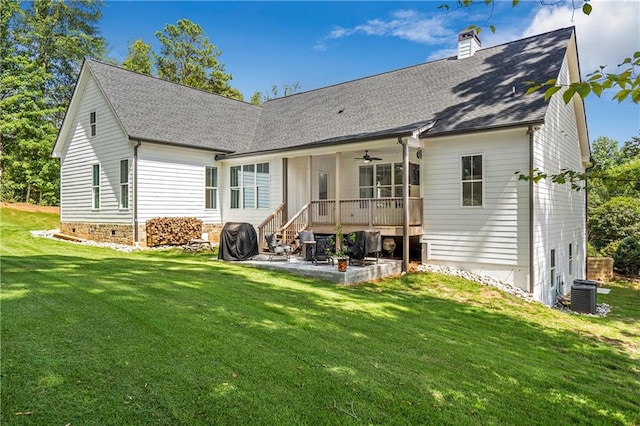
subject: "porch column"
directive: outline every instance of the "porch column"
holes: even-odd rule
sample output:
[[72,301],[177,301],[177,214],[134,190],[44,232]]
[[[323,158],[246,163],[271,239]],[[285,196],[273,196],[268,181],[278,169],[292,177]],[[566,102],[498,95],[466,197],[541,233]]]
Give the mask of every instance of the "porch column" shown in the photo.
[[408,273],[409,269],[410,251],[409,223],[410,219],[409,200],[409,148],[408,141],[398,137],[398,143],[402,145],[402,158],[403,192],[403,256],[402,271]]
[[313,183],[312,160],[312,155],[309,155],[307,159],[307,177],[308,181],[307,198],[306,200],[309,206],[307,213],[307,219],[306,228],[308,229],[313,226],[314,212],[314,207],[311,202],[313,199]]
[[340,192],[340,185],[341,179],[340,175],[341,165],[341,152],[336,152],[335,157],[335,212],[334,214],[335,224],[341,224],[340,205],[340,201],[341,197]]

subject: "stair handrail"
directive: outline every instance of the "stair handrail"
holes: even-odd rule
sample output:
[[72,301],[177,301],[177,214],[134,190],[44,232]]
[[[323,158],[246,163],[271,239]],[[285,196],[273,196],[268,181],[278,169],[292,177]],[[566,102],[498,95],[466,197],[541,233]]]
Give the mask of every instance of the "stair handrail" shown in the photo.
[[269,228],[273,232],[278,232],[280,224],[276,222],[282,222],[281,221],[282,213],[285,207],[285,203],[282,203],[261,223],[257,226],[258,232],[259,244],[265,245],[265,228]]
[[[308,212],[311,201],[305,205],[288,221],[283,226],[278,229],[278,232],[282,235],[285,242],[290,243],[298,232],[308,226]],[[307,219],[305,220],[296,227],[293,232],[289,229],[297,222],[302,215],[307,214]]]

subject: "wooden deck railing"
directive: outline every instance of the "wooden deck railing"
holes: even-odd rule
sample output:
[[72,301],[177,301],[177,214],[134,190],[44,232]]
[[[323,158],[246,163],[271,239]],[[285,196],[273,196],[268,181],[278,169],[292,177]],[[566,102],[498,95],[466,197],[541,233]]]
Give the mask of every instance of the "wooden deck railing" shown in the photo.
[[278,232],[281,225],[283,221],[285,204],[284,203],[279,206],[257,227],[258,239],[258,243],[259,247],[265,246],[265,236],[274,233]]
[[279,231],[282,236],[282,240],[286,243],[291,243],[295,238],[298,232],[302,230],[307,229],[309,225],[309,209],[310,203],[308,203],[285,224],[281,227]]
[[[284,205],[280,205],[270,216],[258,226],[258,236],[261,247],[265,244],[265,235],[273,233],[281,235],[280,241],[290,244],[295,238],[298,232],[305,229],[311,229],[315,226],[336,226],[336,200],[316,200],[307,204],[294,216],[287,223],[282,224],[284,213]],[[397,197],[386,198],[341,200],[339,204],[341,226],[360,226],[364,228],[387,227],[399,227],[403,225],[403,198]],[[422,198],[409,198],[410,226],[422,226],[423,211]]]
[[[351,225],[372,227],[381,226],[403,226],[403,198],[397,197],[365,199],[340,200],[340,221],[342,225]],[[335,224],[336,201],[332,200],[311,201],[310,216],[310,226]],[[422,198],[409,198],[409,205],[410,217],[409,226],[418,226],[422,224]]]

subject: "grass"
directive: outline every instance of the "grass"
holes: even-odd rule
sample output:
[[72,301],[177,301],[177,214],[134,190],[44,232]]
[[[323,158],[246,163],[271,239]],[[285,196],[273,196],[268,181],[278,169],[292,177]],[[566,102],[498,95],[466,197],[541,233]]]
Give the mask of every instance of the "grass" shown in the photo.
[[613,282],[611,294],[598,297],[614,308],[606,319],[568,314],[520,301],[493,289],[438,274],[418,274],[350,287],[209,260],[211,256],[183,254],[178,250],[127,253],[31,237],[28,230],[57,228],[57,215],[1,209],[2,286],[1,291],[1,424],[9,424],[415,424],[640,424],[640,284]]

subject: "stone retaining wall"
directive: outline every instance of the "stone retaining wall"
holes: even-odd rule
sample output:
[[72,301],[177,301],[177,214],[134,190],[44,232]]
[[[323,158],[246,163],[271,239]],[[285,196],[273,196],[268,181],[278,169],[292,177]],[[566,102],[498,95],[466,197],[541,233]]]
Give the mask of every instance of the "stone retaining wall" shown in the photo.
[[587,260],[587,279],[591,280],[607,282],[612,281],[613,277],[613,258],[607,257],[601,257],[595,258],[590,256]]
[[113,243],[118,244],[133,245],[133,225],[115,224],[85,223],[76,222],[68,222],[64,223],[60,223],[60,233],[84,239],[102,242]]

